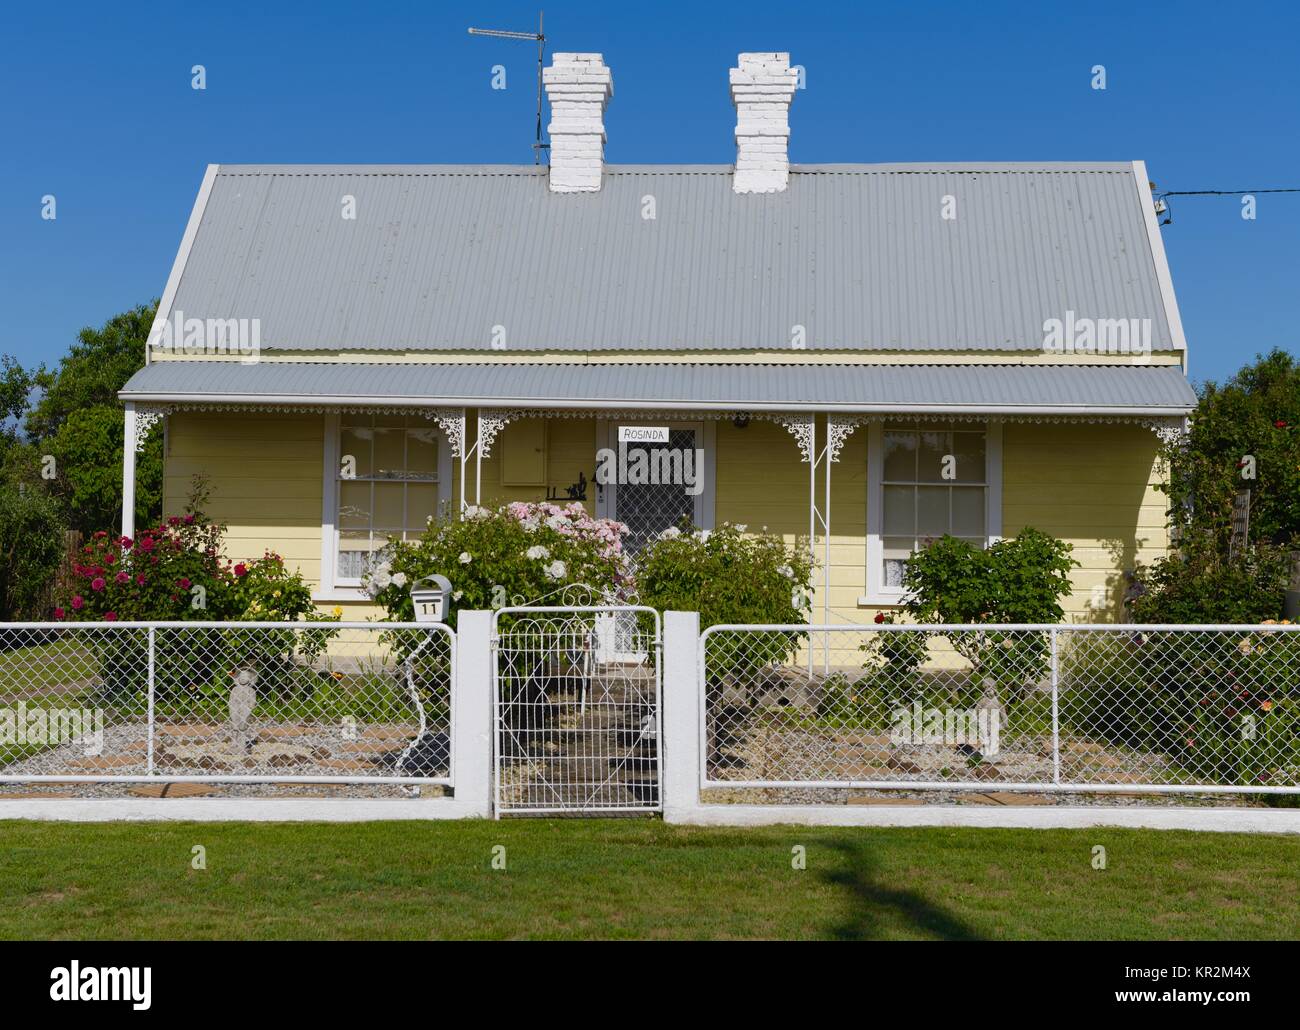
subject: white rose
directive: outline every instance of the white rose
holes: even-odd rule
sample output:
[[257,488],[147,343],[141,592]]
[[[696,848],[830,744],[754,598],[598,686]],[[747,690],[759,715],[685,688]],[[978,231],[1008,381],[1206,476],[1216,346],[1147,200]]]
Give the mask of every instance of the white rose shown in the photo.
[[549,551],[544,545],[536,545],[527,549],[526,554],[527,558],[531,560],[540,560],[549,557]]
[[383,568],[379,568],[374,574],[371,581],[377,590],[382,590],[387,588],[392,581],[391,577]]
[[660,534],[661,538],[666,539],[671,539],[679,537],[681,535],[681,531],[676,527],[669,527]]
[[544,571],[550,578],[558,580],[564,577],[567,571],[567,567],[563,561],[557,560],[546,566]]
[[391,580],[392,584],[400,588],[405,586],[407,582],[407,576],[403,573],[399,572],[392,575]]
[[464,565],[469,564],[472,560],[472,555],[468,552],[462,552],[459,556],[459,562]]
[[463,591],[459,590],[453,592],[452,597],[453,600],[458,601],[463,597]]

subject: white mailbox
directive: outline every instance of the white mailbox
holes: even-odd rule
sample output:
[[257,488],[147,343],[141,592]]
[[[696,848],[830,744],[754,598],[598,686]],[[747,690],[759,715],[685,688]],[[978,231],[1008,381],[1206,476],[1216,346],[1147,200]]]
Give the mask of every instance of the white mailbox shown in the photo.
[[415,621],[420,622],[445,622],[452,588],[450,581],[443,576],[434,574],[414,582],[411,589]]

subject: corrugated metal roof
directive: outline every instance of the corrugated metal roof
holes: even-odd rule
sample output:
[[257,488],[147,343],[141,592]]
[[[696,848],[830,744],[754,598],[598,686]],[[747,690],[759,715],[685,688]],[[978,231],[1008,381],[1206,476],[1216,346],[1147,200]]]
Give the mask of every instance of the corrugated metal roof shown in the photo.
[[1195,405],[1195,396],[1179,366],[1047,365],[801,365],[344,363],[196,361],[163,361],[136,372],[120,395],[127,400],[179,401],[375,403],[614,408],[621,405],[696,408],[871,411],[956,409],[988,412],[1017,410],[1104,411],[1139,414],[1184,414]]
[[[508,350],[711,350],[788,348],[796,325],[804,327],[808,349],[927,350],[1039,350],[1048,318],[1151,318],[1154,350],[1173,347],[1132,165],[1125,163],[984,164],[795,166],[785,193],[737,196],[731,189],[731,166],[609,166],[598,194],[552,194],[541,168],[511,166],[222,166],[218,172],[172,305],[187,317],[259,319],[263,348],[346,350],[488,349],[499,325]],[[357,219],[341,218],[343,197],[355,197]],[[956,219],[939,217],[946,196],[955,198]],[[654,219],[642,216],[653,197]]]

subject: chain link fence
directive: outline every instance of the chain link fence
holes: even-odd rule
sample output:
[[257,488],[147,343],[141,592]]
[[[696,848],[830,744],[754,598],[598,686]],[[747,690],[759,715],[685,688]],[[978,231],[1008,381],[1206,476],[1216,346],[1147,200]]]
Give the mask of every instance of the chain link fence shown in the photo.
[[[1300,793],[1300,626],[786,626],[714,626],[701,639],[703,786],[707,787],[1031,789],[1084,791]],[[818,672],[810,672],[809,653],[816,653]]]
[[455,643],[452,632],[442,624],[294,623],[8,623],[0,627],[0,782],[139,780],[451,784],[451,692],[454,679]]
[[657,811],[661,809],[659,760],[661,641],[658,613],[644,607],[522,607],[501,609],[494,615],[496,753],[495,790],[498,812],[573,813]]

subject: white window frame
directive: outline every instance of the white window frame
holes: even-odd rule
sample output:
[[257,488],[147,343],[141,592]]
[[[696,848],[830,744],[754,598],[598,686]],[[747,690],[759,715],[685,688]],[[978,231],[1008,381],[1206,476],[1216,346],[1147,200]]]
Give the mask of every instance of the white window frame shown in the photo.
[[[857,602],[864,606],[897,606],[903,603],[906,591],[901,588],[884,587],[883,522],[884,433],[887,427],[883,422],[873,422],[868,425],[867,470],[867,485],[866,592]],[[987,544],[995,543],[1002,536],[1002,464],[1003,428],[1000,420],[990,420],[983,424],[986,437],[986,470],[985,474],[986,506],[985,512]]]
[[[360,586],[342,585],[337,582],[338,525],[338,477],[341,437],[341,415],[336,413],[325,415],[323,421],[323,443],[320,584],[312,599],[321,602],[344,601],[369,601],[370,597]],[[428,425],[437,432],[438,458],[437,507],[439,511],[446,510],[451,499],[452,459],[450,444],[445,435],[431,420]]]

